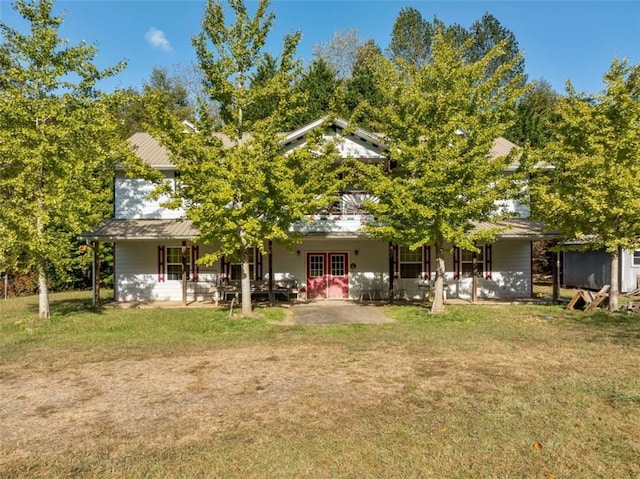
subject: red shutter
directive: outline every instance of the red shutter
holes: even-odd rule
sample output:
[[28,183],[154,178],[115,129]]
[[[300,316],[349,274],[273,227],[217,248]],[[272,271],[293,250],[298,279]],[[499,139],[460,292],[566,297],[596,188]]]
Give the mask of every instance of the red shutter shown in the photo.
[[428,244],[423,247],[423,264],[424,280],[430,280],[431,276],[431,248]]
[[220,275],[221,279],[224,284],[228,283],[229,265],[230,264],[226,262],[226,257],[222,255],[221,262],[221,266]]
[[258,280],[262,280],[263,274],[263,257],[258,247],[256,247],[255,250],[255,260],[256,264],[255,268],[255,279]]
[[157,277],[158,282],[164,282],[165,280],[165,247],[163,246],[158,246],[158,279]]
[[199,267],[196,263],[199,258],[199,246],[195,245],[192,245],[191,250],[191,255],[192,281],[199,281]]
[[488,279],[492,279],[492,246],[491,244],[487,244],[484,248],[485,248],[484,254],[485,264],[485,278]]
[[394,278],[399,278],[399,248],[397,244],[393,244],[393,251],[394,271]]
[[453,254],[453,278],[456,279],[460,279],[460,260],[461,252],[459,247],[454,247]]

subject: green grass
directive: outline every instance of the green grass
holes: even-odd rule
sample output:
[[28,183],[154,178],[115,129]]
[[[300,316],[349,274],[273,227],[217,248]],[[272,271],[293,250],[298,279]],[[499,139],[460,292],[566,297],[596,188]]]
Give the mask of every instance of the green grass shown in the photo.
[[[379,325],[291,326],[282,321],[289,311],[278,308],[260,310],[250,319],[228,319],[228,309],[90,309],[87,293],[54,295],[51,320],[37,321],[34,297],[0,303],[0,399],[8,412],[0,411],[0,431],[14,424],[40,424],[40,429],[25,429],[15,442],[0,440],[0,477],[318,477],[325,478],[573,477],[640,478],[640,315],[569,312],[557,306],[448,306],[444,315],[429,315],[422,307],[407,305],[384,308],[395,323]],[[41,390],[46,394],[60,394],[60,386],[71,392],[55,400],[29,396]],[[119,388],[126,399],[112,409],[104,406]],[[57,438],[55,424],[64,428]]]

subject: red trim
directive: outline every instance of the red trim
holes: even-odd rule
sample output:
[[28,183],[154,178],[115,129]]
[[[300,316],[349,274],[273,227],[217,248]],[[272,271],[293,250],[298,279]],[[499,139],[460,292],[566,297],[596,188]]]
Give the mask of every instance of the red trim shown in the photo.
[[222,281],[227,284],[229,277],[229,269],[230,265],[226,261],[226,257],[223,255],[221,258],[221,272],[220,276]]
[[192,280],[194,281],[198,281],[199,279],[199,267],[196,263],[196,262],[199,258],[199,246],[197,245],[192,245],[191,250],[191,258],[192,276]]
[[399,248],[397,244],[393,244],[393,252],[394,272],[394,278],[397,279],[399,278]]
[[424,245],[423,248],[423,273],[424,271],[423,280],[431,280],[431,249],[430,245]]
[[256,280],[262,280],[263,278],[263,257],[259,248],[257,246],[255,249],[255,276]]
[[484,247],[485,270],[485,278],[488,279],[492,279],[492,245],[487,243]]
[[461,251],[459,247],[454,247],[453,254],[453,279],[460,279],[460,263]]
[[158,282],[165,282],[165,266],[166,262],[165,255],[165,246],[158,246],[158,279],[157,277]]

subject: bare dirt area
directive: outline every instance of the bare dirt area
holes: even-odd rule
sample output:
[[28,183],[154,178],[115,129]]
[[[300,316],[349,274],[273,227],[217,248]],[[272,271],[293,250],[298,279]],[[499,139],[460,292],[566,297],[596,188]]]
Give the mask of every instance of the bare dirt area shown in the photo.
[[260,426],[283,418],[310,421],[327,421],[327,411],[334,410],[337,404],[344,409],[373,405],[398,392],[403,386],[403,378],[408,372],[408,359],[396,351],[385,350],[360,352],[357,357],[348,353],[304,346],[275,348],[256,347],[217,351],[198,355],[89,363],[52,372],[44,368],[1,369],[0,374],[0,450],[4,451],[0,461],[33,455],[61,453],[73,445],[86,447],[116,437],[143,437],[148,445],[166,441],[169,432],[179,430],[184,434],[179,440],[232,428],[237,424]]

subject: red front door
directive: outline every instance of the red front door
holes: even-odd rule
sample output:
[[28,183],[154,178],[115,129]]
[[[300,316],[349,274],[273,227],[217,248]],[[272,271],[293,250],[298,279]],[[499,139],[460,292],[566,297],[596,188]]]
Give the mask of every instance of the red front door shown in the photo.
[[311,299],[321,298],[336,299],[341,299],[348,298],[349,293],[348,278],[348,253],[307,253],[307,285],[308,297]]

